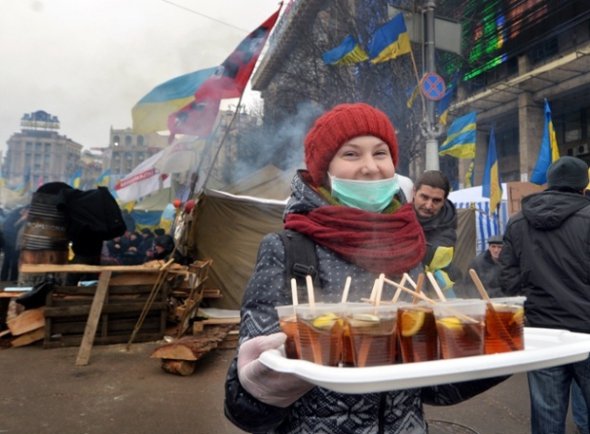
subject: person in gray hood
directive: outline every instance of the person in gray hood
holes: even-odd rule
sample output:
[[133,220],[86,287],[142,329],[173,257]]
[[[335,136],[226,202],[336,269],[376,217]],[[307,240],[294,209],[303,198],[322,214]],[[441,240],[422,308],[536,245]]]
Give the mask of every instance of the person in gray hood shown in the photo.
[[[527,326],[569,330],[575,332],[590,333],[590,199],[582,194],[588,182],[588,165],[580,159],[567,156],[556,160],[547,171],[548,188],[542,192],[528,196],[522,200],[522,210],[509,220],[500,257],[501,271],[500,281],[503,292],[508,295],[526,295],[525,310]],[[579,385],[586,402],[590,402],[590,360],[529,372],[528,377],[531,402],[531,434],[564,434],[570,387],[573,380]]]
[[[404,203],[395,174],[398,158],[397,140],[394,128],[384,113],[366,104],[339,104],[318,118],[305,139],[305,161],[307,170],[299,170],[292,183],[292,195],[285,211],[285,228],[306,236],[312,241],[315,252],[319,282],[314,291],[317,302],[339,302],[347,276],[352,277],[348,301],[358,301],[369,295],[371,287],[380,273],[396,279],[420,264],[426,249],[424,234],[410,203]],[[256,265],[244,293],[241,309],[240,340],[237,356],[230,365],[225,385],[225,414],[235,425],[248,432],[263,433],[355,433],[423,434],[429,432],[423,413],[423,402],[442,405],[458,403],[487,389],[504,379],[490,379],[431,387],[373,393],[345,394],[318,387],[292,374],[276,372],[262,364],[258,357],[263,351],[279,347],[287,337],[281,332],[275,306],[291,304],[290,271],[286,265],[287,251],[278,233],[264,236],[260,245]],[[393,287],[388,289],[382,299],[393,297]],[[301,291],[299,302],[306,302],[305,294]]]

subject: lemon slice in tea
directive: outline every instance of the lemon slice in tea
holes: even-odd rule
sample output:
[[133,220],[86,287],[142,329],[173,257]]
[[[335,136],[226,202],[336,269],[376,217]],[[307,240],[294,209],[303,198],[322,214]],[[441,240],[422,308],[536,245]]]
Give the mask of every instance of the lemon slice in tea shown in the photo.
[[440,324],[449,329],[457,329],[462,328],[462,324],[458,318],[454,317],[445,317],[438,320],[436,321]]
[[334,323],[338,320],[338,316],[336,314],[332,313],[326,313],[314,319],[312,323],[313,327],[323,329],[332,327]]
[[510,319],[510,324],[522,324],[524,320],[524,308],[519,308],[513,315],[511,321]]
[[349,324],[353,327],[370,327],[375,325],[380,322],[380,318],[375,315],[367,313],[356,313],[352,315],[351,321],[349,319]]
[[407,337],[415,335],[419,331],[423,325],[425,320],[425,312],[423,311],[413,310],[415,311],[403,311],[401,317],[401,330],[402,336]]

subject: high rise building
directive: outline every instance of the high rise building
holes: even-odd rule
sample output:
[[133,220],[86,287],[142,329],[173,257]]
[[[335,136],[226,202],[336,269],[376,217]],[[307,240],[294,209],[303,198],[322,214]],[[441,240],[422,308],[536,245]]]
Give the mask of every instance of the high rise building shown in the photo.
[[29,190],[34,190],[39,183],[53,182],[58,181],[67,182],[78,168],[82,146],[64,135],[58,133],[60,126],[58,117],[41,110],[25,114],[21,118],[21,131],[13,134],[6,143],[7,147],[2,170],[2,174],[8,186],[16,186],[29,183]]

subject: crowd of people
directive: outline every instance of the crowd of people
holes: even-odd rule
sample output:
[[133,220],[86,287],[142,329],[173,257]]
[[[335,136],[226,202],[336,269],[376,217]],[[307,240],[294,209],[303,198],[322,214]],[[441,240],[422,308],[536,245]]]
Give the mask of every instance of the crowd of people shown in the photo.
[[101,255],[101,264],[126,265],[139,265],[151,260],[165,259],[174,251],[174,241],[172,237],[165,233],[164,229],[160,228],[155,228],[153,232],[150,228],[144,228],[139,231],[130,232],[126,231],[123,235],[107,241],[103,244]]
[[[400,189],[400,177],[396,175],[398,160],[398,143],[394,127],[383,112],[366,104],[339,104],[320,116],[311,127],[304,140],[305,169],[298,171],[292,183],[292,193],[284,214],[284,229],[301,234],[312,242],[317,265],[314,269],[315,302],[338,302],[347,277],[352,276],[348,300],[359,301],[381,272],[394,279],[405,273],[431,272],[448,299],[456,296],[455,290],[469,283],[453,263],[457,237],[457,212],[448,198],[450,187],[447,177],[441,171],[427,171],[417,179],[410,195]],[[298,433],[322,432],[337,433],[425,433],[429,431],[424,417],[423,404],[450,405],[466,400],[489,389],[507,378],[503,377],[377,393],[342,394],[312,384],[293,374],[274,371],[260,361],[259,355],[266,350],[281,347],[287,336],[281,332],[275,306],[291,304],[289,253],[279,233],[265,235],[259,247],[257,262],[242,299],[239,348],[228,370],[225,387],[225,415],[236,425],[247,432]],[[564,156],[549,168],[547,191],[527,197],[522,203],[522,211],[510,219],[506,232],[488,240],[488,249],[470,264],[481,276],[493,296],[526,295],[525,312],[528,326],[557,328],[586,333],[590,332],[590,248],[590,199],[582,194],[588,183],[588,166],[581,160]],[[531,433],[536,434],[564,434],[570,387],[578,385],[580,417],[587,416],[590,399],[590,361],[584,361],[528,373],[531,401]],[[587,426],[578,424],[581,433],[589,433]]]

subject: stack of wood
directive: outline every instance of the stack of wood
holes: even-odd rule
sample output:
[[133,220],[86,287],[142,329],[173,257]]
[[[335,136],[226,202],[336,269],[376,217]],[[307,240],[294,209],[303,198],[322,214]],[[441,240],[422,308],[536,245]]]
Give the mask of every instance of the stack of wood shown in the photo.
[[8,329],[0,333],[0,337],[8,339],[11,347],[21,347],[43,339],[45,335],[45,320],[43,308],[38,308],[24,311],[17,315],[7,320]]
[[196,335],[192,336],[184,336],[155,349],[151,356],[153,358],[161,358],[161,368],[169,373],[185,376],[193,374],[196,367],[196,361],[212,350],[218,347],[224,340],[235,328],[235,324],[219,325],[206,327]]
[[[208,271],[212,263],[211,259],[204,261],[197,261],[189,266],[188,279],[175,286],[170,292],[172,305],[172,309],[169,313],[169,319],[177,324],[173,332],[176,338],[170,338],[170,342],[157,348],[152,354],[151,358],[161,358],[161,368],[169,373],[181,375],[190,375],[195,371],[196,361],[215,348],[235,348],[237,344],[237,330],[239,319],[223,320],[203,320],[198,317],[198,310],[204,298],[217,298],[221,296],[220,291],[213,289],[205,289],[203,285],[208,276]],[[186,335],[191,331],[193,335]]]

